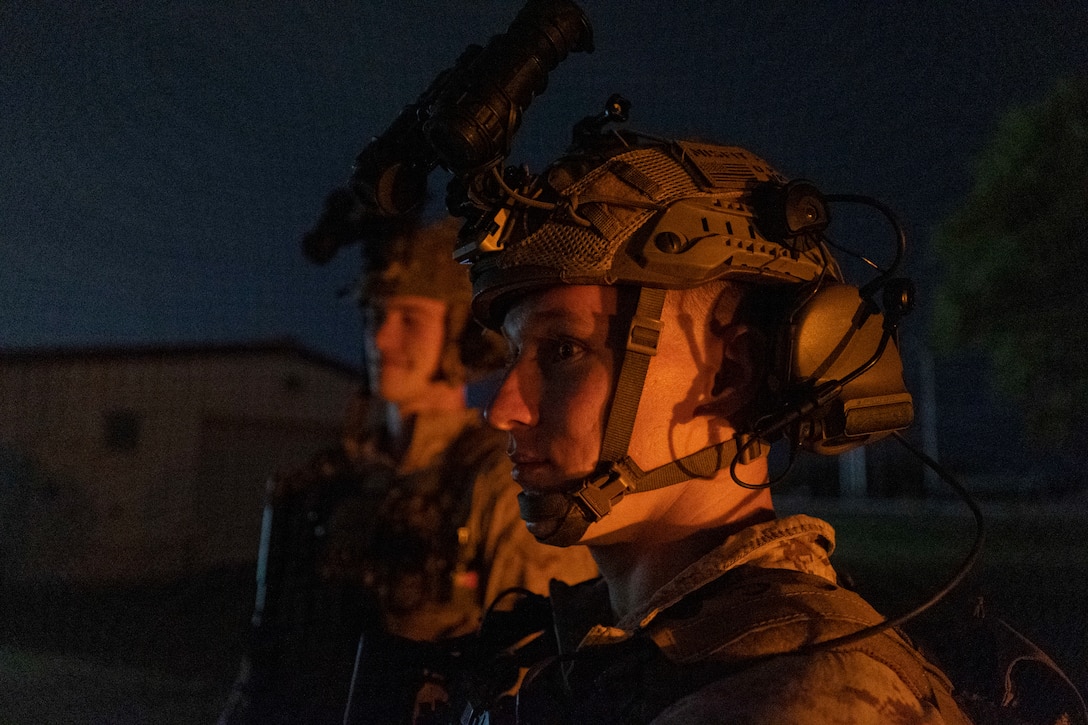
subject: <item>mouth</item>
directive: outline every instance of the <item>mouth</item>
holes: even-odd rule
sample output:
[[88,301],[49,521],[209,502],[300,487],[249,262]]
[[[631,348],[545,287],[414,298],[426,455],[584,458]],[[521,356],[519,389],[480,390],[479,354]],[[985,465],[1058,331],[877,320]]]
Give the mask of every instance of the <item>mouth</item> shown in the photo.
[[515,441],[511,438],[507,453],[513,464],[512,477],[523,489],[530,490],[538,487],[544,480],[545,473],[550,467],[550,463],[547,457],[535,452],[519,449]]
[[523,458],[512,458],[513,463],[512,476],[517,483],[527,490],[531,490],[542,484],[545,473],[549,468],[549,464],[545,459]]

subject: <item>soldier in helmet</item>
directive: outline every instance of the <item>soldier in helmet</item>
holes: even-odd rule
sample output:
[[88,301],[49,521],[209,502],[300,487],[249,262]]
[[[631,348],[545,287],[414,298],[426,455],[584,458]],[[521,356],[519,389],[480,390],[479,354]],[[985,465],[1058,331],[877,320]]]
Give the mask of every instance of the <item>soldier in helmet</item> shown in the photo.
[[588,551],[555,549],[538,544],[520,522],[504,437],[484,427],[478,411],[466,405],[466,383],[499,366],[497,338],[470,319],[468,270],[452,261],[456,224],[447,222],[402,225],[381,239],[365,240],[360,294],[371,392],[350,400],[341,448],[316,455],[312,467],[273,480],[263,540],[253,646],[221,723],[342,723],[351,690],[351,722],[412,722],[414,711],[442,698],[443,647],[429,644],[453,640],[476,630],[486,608],[506,608],[508,589],[544,592],[552,577],[574,583],[597,575]]
[[826,241],[827,199],[808,183],[791,182],[745,149],[615,134],[621,143],[588,139],[537,177],[527,178],[466,234],[461,246],[473,262],[474,315],[505,336],[510,351],[504,380],[485,412],[489,424],[507,434],[523,519],[539,541],[562,547],[584,545],[592,551],[603,578],[572,586],[557,583],[551,590],[552,619],[542,626],[551,651],[525,651],[511,660],[531,668],[514,700],[477,682],[467,687],[469,722],[570,723],[965,723],[944,677],[862,599],[840,585],[830,559],[836,536],[827,522],[805,515],[778,517],[772,503],[767,443],[786,437],[793,448],[836,454],[909,426],[913,404],[903,384],[894,324],[901,310],[883,312],[871,298],[880,287],[894,288],[887,274],[861,289],[845,283]]

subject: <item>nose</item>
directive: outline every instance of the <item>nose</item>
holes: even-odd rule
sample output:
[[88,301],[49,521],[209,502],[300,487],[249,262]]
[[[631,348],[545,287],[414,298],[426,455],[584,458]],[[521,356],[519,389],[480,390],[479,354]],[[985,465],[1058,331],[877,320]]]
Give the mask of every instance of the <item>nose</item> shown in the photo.
[[397,327],[393,319],[394,315],[387,315],[374,327],[372,327],[372,335],[373,345],[376,350],[383,353],[388,352],[395,341],[397,334]]
[[537,421],[537,399],[539,384],[534,382],[534,377],[526,372],[521,364],[516,364],[509,369],[491,401],[484,411],[484,418],[490,426],[496,429],[509,432],[517,428],[535,425]]

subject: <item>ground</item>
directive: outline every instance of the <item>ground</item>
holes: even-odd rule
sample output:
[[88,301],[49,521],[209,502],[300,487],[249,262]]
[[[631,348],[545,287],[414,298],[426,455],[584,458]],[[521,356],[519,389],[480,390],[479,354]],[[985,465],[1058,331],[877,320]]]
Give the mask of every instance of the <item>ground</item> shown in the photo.
[[0,725],[112,725],[213,723],[238,666],[253,601],[253,572],[249,566],[209,573],[197,579],[168,586],[81,592],[52,587],[29,589],[4,587],[0,603]]
[[[21,589],[5,586],[0,600],[0,725],[101,724],[207,725],[214,722],[238,665],[253,597],[252,570],[244,566],[171,586],[120,591],[74,592],[53,588]],[[935,613],[928,614],[916,630],[930,635],[947,617],[969,611],[976,597],[982,594],[990,610],[1003,615],[1050,653],[1082,688],[1088,687],[1088,548],[1083,545],[1088,508],[1084,501],[1057,505],[987,504],[988,545],[978,566]],[[784,513],[802,510],[826,517],[838,530],[837,564],[879,609],[895,615],[930,597],[950,575],[970,546],[974,528],[966,509],[953,502],[902,502],[872,501],[849,505],[827,500],[782,498],[778,507]]]

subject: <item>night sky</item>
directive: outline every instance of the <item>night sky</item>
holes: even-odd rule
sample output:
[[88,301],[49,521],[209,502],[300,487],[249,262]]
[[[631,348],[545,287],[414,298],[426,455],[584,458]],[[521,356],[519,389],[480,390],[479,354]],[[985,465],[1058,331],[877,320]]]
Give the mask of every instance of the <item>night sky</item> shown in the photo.
[[[468,46],[505,30],[522,3],[493,0],[215,1],[75,2],[5,0],[0,6],[0,223],[5,262],[0,268],[0,347],[244,341],[289,335],[342,361],[357,362],[359,324],[353,305],[338,294],[354,277],[359,252],[347,249],[327,267],[311,266],[299,253],[299,238],[315,221],[325,194],[348,177],[354,155]],[[971,163],[1005,109],[1039,100],[1057,78],[1088,69],[1088,4],[1081,1],[876,3],[842,2],[583,0],[595,30],[596,52],[573,55],[552,74],[548,90],[529,108],[509,162],[539,167],[564,149],[572,122],[599,110],[610,93],[620,92],[632,101],[632,128],[663,135],[700,137],[747,146],[789,175],[810,178],[826,191],[872,193],[900,212],[911,238],[909,272],[930,280],[926,248],[931,229],[969,189]],[[868,251],[887,247],[887,241],[850,240]]]

